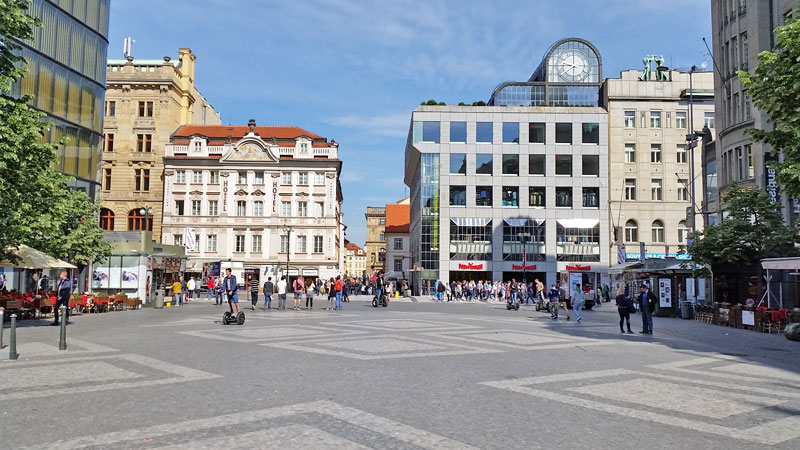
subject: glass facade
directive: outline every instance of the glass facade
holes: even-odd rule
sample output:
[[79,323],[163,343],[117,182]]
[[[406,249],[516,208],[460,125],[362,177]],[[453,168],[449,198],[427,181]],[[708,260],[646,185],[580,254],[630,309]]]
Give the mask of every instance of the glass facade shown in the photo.
[[47,120],[54,123],[46,139],[52,142],[66,136],[70,141],[59,150],[58,170],[76,178],[75,187],[83,189],[92,197],[99,188],[100,153],[102,141],[102,119],[104,112],[105,80],[108,42],[109,0],[31,0],[28,14],[42,21],[42,27],[35,30],[33,39],[21,42],[21,55],[27,60],[28,74],[12,87],[12,96],[31,95],[29,105],[47,114]]
[[414,281],[437,279],[439,270],[440,230],[440,154],[422,154],[412,184],[411,208],[413,218],[419,213],[419,222],[411,225],[419,231],[412,232],[410,237],[412,248],[419,250],[412,253],[412,260],[414,267],[421,267],[423,271],[414,273]]
[[502,88],[498,91],[494,100],[495,104],[499,106],[535,106],[546,105],[545,94],[545,86],[541,85],[510,85]]
[[545,95],[546,90],[544,85],[509,85],[501,88],[492,100],[492,105],[504,106],[600,106],[600,88],[596,86],[550,86],[547,90],[547,99]]

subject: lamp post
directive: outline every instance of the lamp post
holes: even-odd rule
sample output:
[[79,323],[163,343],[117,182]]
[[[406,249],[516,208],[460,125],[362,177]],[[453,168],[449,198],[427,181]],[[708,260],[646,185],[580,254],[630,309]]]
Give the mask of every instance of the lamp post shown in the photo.
[[286,263],[286,280],[288,284],[289,276],[289,270],[290,248],[290,242],[291,232],[293,231],[293,227],[288,225],[284,225],[284,232],[285,230],[287,234]]
[[529,232],[517,233],[518,238],[522,241],[523,251],[523,259],[522,263],[523,273],[523,284],[527,285],[526,275],[527,257],[527,247],[526,249],[527,242],[531,235]]
[[143,225],[142,231],[152,231],[149,226],[149,218],[151,214],[151,210],[152,211],[150,207],[144,207],[139,210],[140,214],[145,216],[144,227]]

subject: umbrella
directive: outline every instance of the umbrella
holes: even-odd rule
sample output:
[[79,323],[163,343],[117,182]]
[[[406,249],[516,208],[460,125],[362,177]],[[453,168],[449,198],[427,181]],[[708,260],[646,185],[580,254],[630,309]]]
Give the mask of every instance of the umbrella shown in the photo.
[[371,276],[369,279],[372,281],[376,280],[379,277],[375,276]]
[[76,269],[77,267],[71,264],[46,254],[23,244],[16,245],[16,250],[12,250],[18,259],[16,263],[6,260],[0,261],[0,267],[8,267],[26,269],[39,269],[62,268]]

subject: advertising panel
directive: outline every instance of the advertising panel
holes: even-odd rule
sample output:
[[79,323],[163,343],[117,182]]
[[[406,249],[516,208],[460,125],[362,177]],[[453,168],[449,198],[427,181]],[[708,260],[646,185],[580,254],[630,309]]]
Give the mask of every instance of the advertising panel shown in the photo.
[[661,278],[658,280],[659,294],[659,306],[662,308],[668,308],[672,307],[671,279],[667,278]]
[[139,256],[122,256],[121,271],[121,289],[138,289],[139,285]]

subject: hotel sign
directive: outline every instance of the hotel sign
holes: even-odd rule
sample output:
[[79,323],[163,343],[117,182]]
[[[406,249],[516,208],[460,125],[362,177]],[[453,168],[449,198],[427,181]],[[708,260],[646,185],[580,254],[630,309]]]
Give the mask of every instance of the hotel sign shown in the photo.
[[567,271],[589,271],[591,270],[591,266],[587,265],[582,265],[576,264],[574,265],[567,265],[566,268]]
[[522,264],[512,264],[512,270],[536,270],[536,265],[527,265],[523,266]]
[[483,270],[484,264],[480,264],[468,263],[464,264],[459,262],[458,266],[459,270]]

